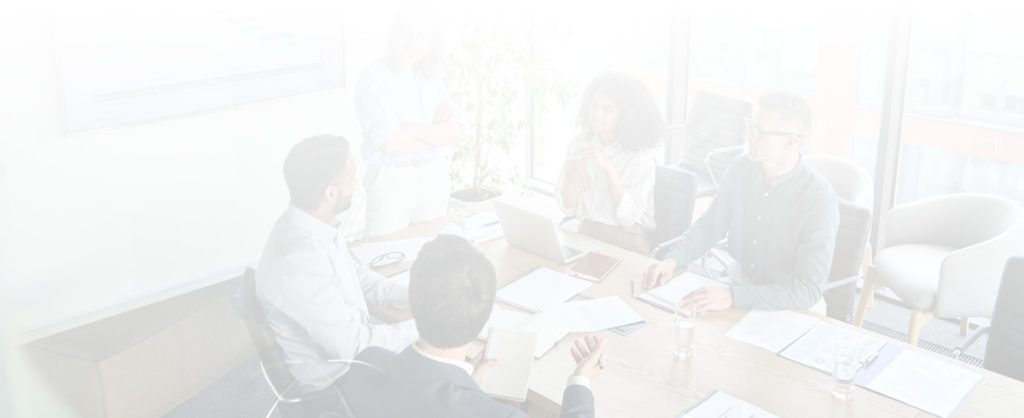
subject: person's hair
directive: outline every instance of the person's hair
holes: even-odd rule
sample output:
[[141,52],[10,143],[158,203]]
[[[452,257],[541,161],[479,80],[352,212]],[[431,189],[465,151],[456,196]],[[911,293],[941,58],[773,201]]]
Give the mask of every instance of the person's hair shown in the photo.
[[801,96],[794,94],[782,92],[773,92],[760,95],[758,102],[758,111],[764,113],[771,113],[777,115],[786,123],[791,125],[797,129],[801,136],[805,139],[810,135],[812,124],[812,113],[808,102]]
[[324,192],[335,180],[345,172],[349,154],[349,143],[344,137],[330,135],[319,135],[304,139],[295,145],[286,157],[283,167],[284,176],[289,191],[291,203],[297,207],[313,211],[319,205]]
[[393,64],[398,59],[402,49],[406,47],[414,38],[427,38],[430,50],[427,55],[413,64],[413,70],[418,74],[429,79],[435,79],[439,77],[443,66],[444,50],[443,38],[438,18],[429,12],[412,10],[406,10],[398,13],[391,25],[388,35],[386,54],[387,61]]
[[466,239],[451,235],[441,235],[423,246],[410,270],[409,303],[420,338],[427,343],[438,348],[453,348],[460,347],[472,341],[484,327],[490,316],[496,295],[496,274],[492,263]]
[[646,149],[656,146],[664,135],[665,127],[661,113],[649,89],[640,81],[630,76],[619,73],[607,73],[599,76],[588,84],[583,95],[579,117],[579,124],[582,129],[590,131],[589,110],[596,94],[601,94],[608,98],[617,108],[619,115],[615,133],[617,141],[622,147],[632,150]]

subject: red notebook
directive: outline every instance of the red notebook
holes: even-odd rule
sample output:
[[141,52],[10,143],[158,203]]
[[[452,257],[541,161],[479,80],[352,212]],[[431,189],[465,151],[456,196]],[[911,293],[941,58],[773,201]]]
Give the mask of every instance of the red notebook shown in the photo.
[[570,270],[572,275],[579,278],[597,282],[602,280],[619,264],[620,260],[616,258],[594,252],[589,252],[576,263]]

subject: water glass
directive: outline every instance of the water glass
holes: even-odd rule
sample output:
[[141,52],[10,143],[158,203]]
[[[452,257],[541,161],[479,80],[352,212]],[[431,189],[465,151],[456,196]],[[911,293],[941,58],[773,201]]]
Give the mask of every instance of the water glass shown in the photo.
[[846,400],[851,396],[855,387],[854,382],[857,374],[861,367],[862,356],[860,344],[856,339],[844,336],[837,338],[834,342],[835,356],[832,373],[833,383],[831,392],[834,397],[841,400]]
[[695,343],[695,332],[697,313],[695,307],[689,304],[678,303],[675,308],[673,321],[675,336],[675,343],[674,355],[678,358],[684,359],[692,357]]

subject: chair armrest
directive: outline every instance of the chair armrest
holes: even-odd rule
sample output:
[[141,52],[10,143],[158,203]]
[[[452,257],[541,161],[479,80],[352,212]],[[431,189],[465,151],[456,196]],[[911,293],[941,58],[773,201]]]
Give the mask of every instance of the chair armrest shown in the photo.
[[1017,226],[1000,235],[982,242],[953,252],[944,259],[941,268],[934,310],[935,315],[939,317],[970,317],[974,316],[991,317],[1006,261],[1014,255],[1024,251],[1024,232]]
[[704,164],[710,178],[716,190],[719,186],[719,180],[711,165],[712,160],[722,155],[726,155],[730,153],[740,153],[746,147],[743,145],[739,145],[735,146],[731,146],[714,149],[706,154],[704,160]]
[[863,276],[857,275],[853,276],[828,282],[824,285],[822,289],[822,293],[825,293],[834,290],[838,288],[857,283],[857,281]]
[[967,351],[982,336],[990,334],[991,328],[986,326],[978,329],[962,344],[951,352],[951,356],[957,359],[959,359],[963,352]]

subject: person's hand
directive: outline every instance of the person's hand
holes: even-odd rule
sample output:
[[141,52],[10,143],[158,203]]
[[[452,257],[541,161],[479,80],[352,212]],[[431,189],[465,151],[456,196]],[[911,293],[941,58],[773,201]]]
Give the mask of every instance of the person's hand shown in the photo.
[[604,338],[592,335],[588,335],[583,338],[576,339],[571,350],[572,354],[577,366],[572,376],[583,376],[591,380],[595,378],[604,367],[604,358],[606,354],[606,341]]
[[698,314],[710,311],[728,309],[733,306],[733,299],[731,287],[704,287],[692,292],[681,300],[683,304],[689,304],[693,306]]
[[672,279],[677,266],[676,260],[671,259],[666,259],[654,264],[650,266],[644,277],[643,284],[642,283],[643,290],[648,290],[663,285]]
[[453,108],[450,104],[446,103],[442,103],[435,108],[433,120],[434,123],[445,123],[454,120],[454,112]]
[[584,148],[580,153],[578,158],[582,161],[590,162],[605,171],[609,171],[613,169],[612,165],[609,159],[608,159],[600,148],[594,145],[591,145]]
[[482,383],[483,378],[490,369],[492,369],[498,365],[498,360],[494,359],[485,359],[484,356],[486,349],[484,349],[474,358],[470,361],[474,368],[471,378],[479,385]]
[[591,185],[589,175],[586,170],[586,165],[584,161],[575,159],[567,161],[566,174],[566,183],[576,188],[576,190],[581,192],[589,190]]

